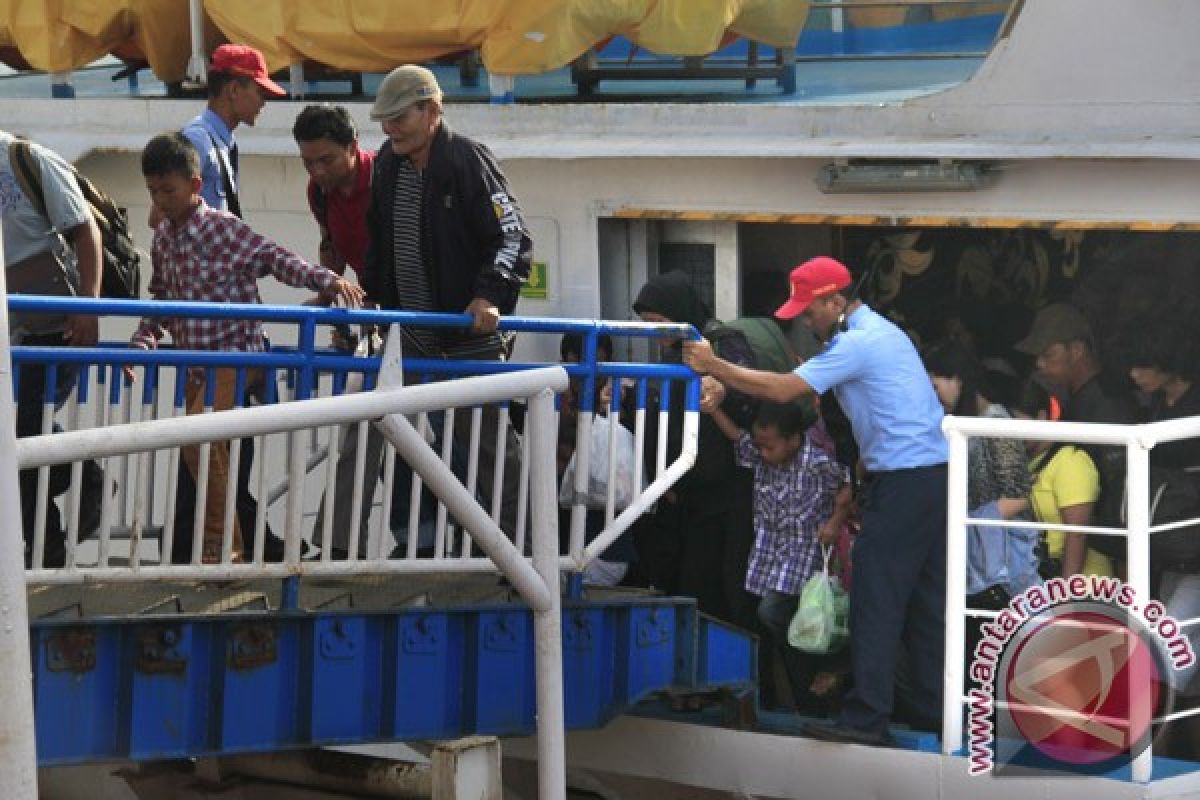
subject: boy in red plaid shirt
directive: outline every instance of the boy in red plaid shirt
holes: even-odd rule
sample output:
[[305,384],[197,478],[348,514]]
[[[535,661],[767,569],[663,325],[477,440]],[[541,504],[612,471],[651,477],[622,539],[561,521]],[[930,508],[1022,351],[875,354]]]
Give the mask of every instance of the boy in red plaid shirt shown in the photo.
[[[142,151],[142,170],[153,206],[162,217],[154,230],[150,294],[154,299],[232,303],[261,303],[256,281],[271,274],[284,283],[320,292],[324,299],[341,298],[349,306],[361,305],[363,290],[329,270],[311,264],[254,231],[234,214],[209,208],[200,196],[201,182],[198,153],[181,132],[154,136]],[[259,352],[266,349],[260,321],[252,320],[145,317],[130,341],[136,347],[152,350],[167,332],[178,349]],[[203,539],[203,562],[221,562],[229,461],[227,442],[218,442],[211,444]],[[235,404],[236,368],[216,369],[213,410],[227,410]],[[193,370],[186,387],[187,414],[204,412],[205,370]],[[243,560],[242,532],[236,514],[233,521],[231,561]],[[183,457],[190,473],[198,480],[199,446],[183,447]]]

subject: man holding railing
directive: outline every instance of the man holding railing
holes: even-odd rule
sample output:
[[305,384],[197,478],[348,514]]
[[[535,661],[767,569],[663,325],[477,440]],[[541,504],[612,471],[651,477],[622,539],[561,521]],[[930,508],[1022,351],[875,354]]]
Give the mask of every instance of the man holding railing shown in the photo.
[[[503,360],[510,344],[496,329],[501,315],[514,312],[521,284],[529,277],[533,246],[520,210],[495,157],[486,146],[450,130],[443,120],[442,92],[432,71],[410,64],[394,70],[381,82],[371,114],[388,138],[376,156],[368,221],[369,234],[365,275],[368,298],[383,308],[413,311],[469,313],[474,321],[470,332],[406,328],[403,333],[406,357]],[[519,463],[516,435],[509,429],[505,454],[501,527],[512,536],[514,531]],[[491,488],[495,468],[498,416],[494,407],[485,408],[479,437],[478,486]],[[404,518],[409,500],[409,472],[398,473],[393,492],[393,519]],[[470,437],[470,414],[455,416],[454,441],[464,461]],[[335,558],[349,545],[335,540]],[[378,474],[378,466],[369,464],[367,474]]]
[[686,363],[698,372],[710,374],[731,388],[778,402],[788,402],[807,394],[833,390],[850,421],[868,477],[862,509],[862,529],[855,543],[851,605],[851,660],[854,685],[835,724],[808,724],[804,731],[817,739],[871,745],[888,745],[892,740],[887,728],[893,712],[897,651],[904,646],[913,668],[912,704],[921,727],[931,728],[940,716],[945,592],[947,444],[940,427],[943,411],[915,348],[902,330],[857,299],[848,268],[832,258],[817,257],[791,271],[791,299],[775,313],[782,319],[798,318],[828,346],[790,374],[758,371],[734,365],[715,356],[705,340],[684,343]]

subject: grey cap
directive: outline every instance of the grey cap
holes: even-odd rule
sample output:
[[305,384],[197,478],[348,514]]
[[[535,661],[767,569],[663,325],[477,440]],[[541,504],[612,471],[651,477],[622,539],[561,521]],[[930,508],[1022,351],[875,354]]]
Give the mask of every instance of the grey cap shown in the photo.
[[384,78],[379,87],[370,114],[371,120],[380,121],[396,116],[418,101],[432,99],[441,100],[442,93],[434,75],[429,69],[415,65],[404,65],[393,70]]
[[1076,308],[1066,303],[1055,303],[1046,306],[1039,311],[1028,335],[1014,346],[1017,350],[1035,356],[1040,355],[1052,345],[1079,340],[1091,343],[1092,338],[1091,329],[1086,317]]

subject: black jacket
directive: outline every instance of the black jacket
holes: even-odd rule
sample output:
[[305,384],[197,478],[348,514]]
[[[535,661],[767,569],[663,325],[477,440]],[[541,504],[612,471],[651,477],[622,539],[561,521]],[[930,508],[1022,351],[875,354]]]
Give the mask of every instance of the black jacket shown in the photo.
[[[421,220],[421,251],[437,311],[461,313],[476,296],[490,300],[506,315],[514,311],[520,287],[528,279],[532,258],[532,242],[518,206],[493,154],[485,145],[451,131],[443,121],[435,135],[424,179]],[[393,202],[398,160],[386,141],[375,159],[371,201],[367,219],[370,238],[366,256],[366,289],[369,299],[387,310],[400,307],[394,277],[393,236]]]

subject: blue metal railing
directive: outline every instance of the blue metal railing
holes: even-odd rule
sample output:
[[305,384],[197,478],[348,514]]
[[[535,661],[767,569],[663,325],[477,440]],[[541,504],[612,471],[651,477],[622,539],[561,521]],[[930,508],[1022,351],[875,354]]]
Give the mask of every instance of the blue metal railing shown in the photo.
[[[355,356],[318,344],[318,328],[348,325],[468,329],[473,321],[469,315],[268,305],[83,299],[10,295],[9,311],[25,314],[85,314],[103,317],[162,317],[248,320],[294,326],[296,344],[273,346],[263,352],[186,351],[169,348],[145,350],[120,342],[102,342],[94,347],[17,346],[11,350],[18,393],[23,372],[34,366],[45,368],[43,434],[51,433],[56,406],[70,393],[58,391],[75,386],[68,427],[79,424],[81,405],[88,404],[92,369],[98,371],[91,403],[95,427],[133,420],[132,406],[140,400],[143,420],[163,414],[183,415],[187,376],[196,370],[208,371],[206,406],[212,407],[215,368],[233,368],[237,373],[234,407],[247,406],[248,373],[260,370],[265,377],[261,403],[307,399],[323,393],[343,394],[350,375],[362,375],[364,389],[372,389],[383,363],[382,355]],[[580,336],[581,361],[562,365],[574,381],[573,396],[579,421],[575,447],[586,479],[589,456],[587,438],[601,385],[629,383],[629,392],[613,392],[608,411],[630,411],[626,426],[636,429],[637,451],[652,454],[654,445],[646,436],[645,414],[657,412],[659,431],[657,467],[646,467],[645,476],[672,481],[688,467],[681,463],[664,464],[667,414],[685,412],[684,441],[694,427],[699,408],[700,380],[693,371],[679,364],[601,362],[596,355],[601,336],[649,338],[696,338],[699,334],[689,325],[509,317],[500,319],[500,331]],[[408,357],[403,360],[404,371],[415,382],[518,371],[545,365],[533,363]],[[126,498],[128,487],[142,487],[140,462],[125,460],[115,469],[120,519],[138,518],[141,501],[135,493],[131,516]],[[642,503],[614,525],[611,495],[606,516],[607,532],[618,536],[662,492],[651,484]],[[584,508],[577,492],[576,508],[572,512],[572,557],[582,565]],[[44,467],[39,486],[39,508],[54,501],[48,493],[49,474]],[[259,501],[278,498],[290,483],[281,483],[268,493],[259,474]],[[170,543],[173,513],[163,512],[163,543]],[[308,471],[323,459],[313,433]],[[137,386],[121,374],[127,365],[143,376]],[[385,478],[384,518],[388,515],[390,486]],[[175,370],[175,385],[170,388],[163,370]],[[104,535],[100,563],[106,561],[108,535]],[[173,481],[169,477],[165,494],[172,503]],[[71,503],[76,507],[77,462]],[[69,380],[62,377],[66,369],[79,370]],[[254,538],[261,544],[261,517]],[[519,543],[525,522],[516,524]],[[444,515],[439,511],[438,532],[442,531]],[[153,498],[145,515],[154,517]],[[508,415],[507,404],[500,404],[501,413]],[[460,458],[455,444],[454,462]]]
[[[444,329],[470,329],[471,315],[253,304],[223,304],[175,301],[119,300],[13,295],[8,298],[10,312],[49,314],[84,314],[102,317],[165,317],[244,320],[297,325],[298,341],[294,347],[274,347],[263,353],[221,351],[145,350],[104,342],[93,348],[14,346],[12,354],[14,364],[78,365],[82,366],[205,367],[284,369],[295,373],[297,398],[311,396],[318,372],[377,372],[382,361],[378,356],[354,357],[317,344],[317,326],[364,325]],[[683,365],[601,362],[596,358],[597,342],[602,335],[638,338],[699,338],[699,333],[690,325],[512,316],[500,318],[499,331],[516,333],[575,334],[583,337],[583,352],[579,363],[563,365],[571,376],[585,379],[581,394],[581,411],[593,411],[597,378],[677,380],[688,383],[685,408],[690,411],[699,410],[699,387],[696,373]],[[421,375],[460,376],[516,371],[543,364],[470,360],[405,358],[405,367]],[[56,389],[52,369],[48,371],[47,397]]]

